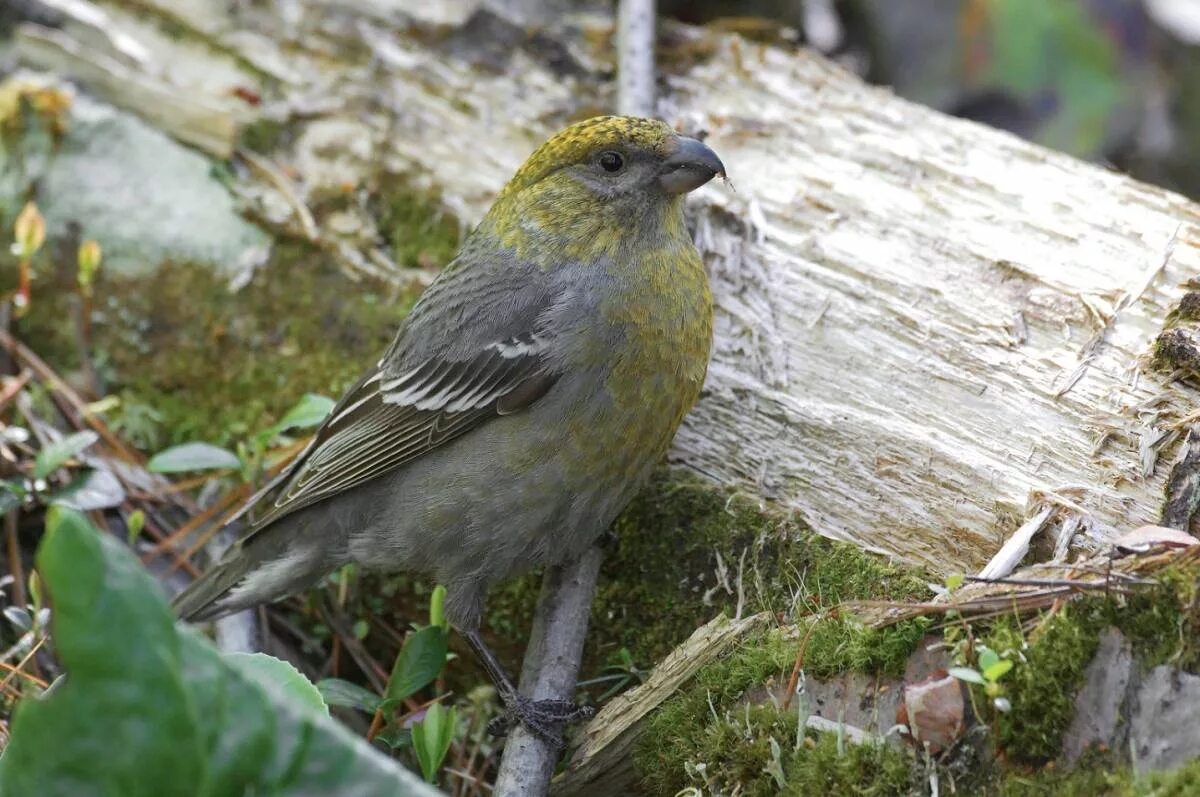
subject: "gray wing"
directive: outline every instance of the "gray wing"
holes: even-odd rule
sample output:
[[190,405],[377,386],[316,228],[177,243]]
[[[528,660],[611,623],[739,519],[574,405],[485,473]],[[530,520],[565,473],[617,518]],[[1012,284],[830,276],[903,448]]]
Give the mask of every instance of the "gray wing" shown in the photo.
[[[252,498],[238,516],[254,507],[267,510],[254,520],[253,529],[260,529],[293,512],[367,482],[412,461],[496,417],[516,412],[532,404],[551,388],[559,375],[553,363],[553,339],[542,323],[544,314],[555,306],[555,298],[532,273],[530,290],[497,291],[487,270],[448,271],[427,290],[385,356],[339,402],[307,448],[283,474]],[[505,274],[517,281],[525,274]]]

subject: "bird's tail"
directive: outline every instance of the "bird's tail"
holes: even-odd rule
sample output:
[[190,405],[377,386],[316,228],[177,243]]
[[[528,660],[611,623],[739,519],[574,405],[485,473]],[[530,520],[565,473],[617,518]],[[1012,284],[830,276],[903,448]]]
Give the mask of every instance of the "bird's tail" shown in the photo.
[[247,576],[256,566],[255,557],[246,555],[239,545],[235,545],[214,565],[172,599],[172,607],[180,619],[191,622],[215,619],[245,607],[231,603],[228,599],[233,588]]

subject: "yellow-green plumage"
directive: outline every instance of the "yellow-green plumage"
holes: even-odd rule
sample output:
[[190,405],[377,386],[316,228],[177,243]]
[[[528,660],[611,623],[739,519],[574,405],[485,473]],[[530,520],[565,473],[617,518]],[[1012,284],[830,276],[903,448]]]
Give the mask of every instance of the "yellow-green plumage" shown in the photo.
[[571,126],[542,145],[517,172],[457,256],[421,298],[383,358],[338,405],[312,445],[278,484],[258,499],[250,534],[176,602],[185,618],[211,617],[303,589],[339,565],[352,560],[370,568],[424,572],[448,586],[447,616],[460,630],[476,628],[488,587],[528,568],[578,554],[607,528],[661,458],[703,385],[712,337],[712,300],[703,264],[684,227],[683,195],[724,170],[712,151],[655,120],[603,116]]

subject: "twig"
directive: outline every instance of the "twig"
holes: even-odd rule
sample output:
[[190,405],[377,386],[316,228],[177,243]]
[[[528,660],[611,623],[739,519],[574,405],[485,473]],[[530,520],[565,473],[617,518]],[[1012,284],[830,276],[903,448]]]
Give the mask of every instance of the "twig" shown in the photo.
[[306,239],[311,242],[317,242],[320,237],[313,215],[300,197],[289,179],[271,160],[245,148],[239,148],[236,153],[271,182],[290,205],[302,231]]
[[1046,524],[1054,509],[1048,506],[1026,521],[1005,543],[978,575],[981,579],[1000,578],[1011,573],[1028,552],[1031,539]]
[[[592,547],[573,563],[548,568],[544,578],[526,651],[520,682],[520,692],[532,699],[570,699],[574,693],[588,622],[592,597],[603,554],[598,547]],[[560,751],[556,745],[533,734],[521,725],[509,734],[501,761],[494,792],[499,797],[544,797]]]
[[623,114],[653,116],[655,107],[655,78],[654,59],[656,0],[621,0],[618,7],[617,32],[618,62],[618,111]]
[[88,426],[98,433],[112,451],[125,461],[141,465],[145,461],[143,457],[130,449],[114,435],[103,422],[87,409],[86,404],[76,392],[46,363],[36,354],[4,329],[0,327],[0,343],[14,358],[32,370],[66,406],[59,405],[68,419],[79,428]]
[[1081,589],[1101,589],[1107,587],[1107,581],[1086,581],[1067,579],[1042,579],[1006,578],[1002,577],[994,578],[984,578],[972,576],[965,576],[966,581],[976,583],[1023,586],[1076,588]]
[[27,597],[25,591],[25,577],[22,564],[18,537],[17,516],[17,510],[15,509],[5,515],[4,519],[7,555],[9,559],[9,567],[13,580],[13,604],[22,607],[27,606]]
[[[574,562],[549,567],[545,573],[519,683],[521,693],[534,699],[572,699],[578,675],[592,599],[603,554],[595,545]],[[621,0],[618,10],[618,113],[653,117],[655,105],[654,49],[656,8],[654,0]],[[508,736],[493,793],[498,797],[541,797],[547,793],[559,752],[556,746],[519,726]]]

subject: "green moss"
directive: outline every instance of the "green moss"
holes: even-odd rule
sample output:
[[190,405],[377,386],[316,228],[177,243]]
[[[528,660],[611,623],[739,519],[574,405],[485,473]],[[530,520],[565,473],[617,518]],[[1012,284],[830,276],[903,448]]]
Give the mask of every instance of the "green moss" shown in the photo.
[[1152,773],[1137,783],[1134,793],[1151,797],[1192,797],[1200,792],[1200,759],[1195,759],[1179,769],[1164,773]]
[[391,248],[392,256],[397,264],[404,267],[441,267],[453,258],[458,248],[461,229],[458,221],[450,215],[439,210],[440,203],[437,197],[429,196],[401,184],[397,184],[380,193],[373,201],[373,209],[381,231]]
[[635,753],[635,762],[646,794],[674,794],[688,785],[706,786],[706,793],[738,793],[746,795],[802,795],[825,794],[901,795],[914,792],[912,761],[907,753],[894,747],[846,744],[840,753],[835,735],[809,733],[807,740],[796,746],[797,716],[770,703],[754,705],[738,701],[751,688],[784,681],[794,661],[797,642],[775,631],[747,641],[736,652],[701,669],[690,687],[667,703],[651,718],[649,727]]
[[1123,797],[1134,794],[1131,773],[1126,769],[1112,769],[1104,762],[1097,765],[1089,765],[1065,772],[1049,768],[1033,774],[1010,772],[999,784],[988,789],[987,793],[1002,797]]
[[275,152],[284,140],[287,130],[286,123],[278,119],[262,116],[254,121],[240,128],[238,132],[238,139],[241,146],[262,154],[269,155]]
[[901,676],[908,659],[933,622],[928,618],[917,618],[879,629],[869,627],[850,619],[838,618],[817,620],[805,651],[804,667],[809,676],[821,679],[852,671],[891,676]]
[[1154,344],[1152,363],[1155,368],[1168,372],[1181,370],[1194,377],[1200,374],[1200,350],[1197,346],[1195,329],[1178,327],[1164,330],[1157,337]]
[[[909,794],[912,788],[911,757],[893,748],[847,745],[844,753],[836,756],[836,743],[830,736],[795,750],[796,716],[790,712],[784,717],[773,704],[751,706],[740,702],[750,689],[786,683],[802,642],[794,631],[787,635],[777,630],[746,641],[737,651],[700,669],[691,684],[654,713],[634,757],[647,794],[673,794],[694,781],[695,765],[704,763],[717,793],[726,793],[740,785],[743,794]],[[929,624],[923,619],[873,631],[846,620],[819,620],[808,640],[804,664],[807,675],[823,678],[851,670],[897,674]],[[786,752],[780,764],[787,778],[783,790],[766,769],[775,756],[769,739],[775,738]]]
[[[140,440],[154,447],[195,439],[230,444],[268,425],[304,393],[314,391],[336,396],[353,382],[369,362],[383,351],[417,292],[365,281],[352,284],[323,254],[299,246],[280,246],[247,287],[235,292],[205,267],[167,262],[146,279],[103,279],[97,287],[97,316],[93,328],[93,358],[133,416],[115,418],[116,426],[136,426]],[[61,288],[39,291],[31,312],[21,323],[19,332],[56,366],[68,371],[79,365],[68,312],[69,291]]]
[[[637,664],[648,668],[688,637],[697,627],[723,611],[732,616],[738,607],[739,569],[745,613],[767,611],[779,616],[795,616],[859,597],[898,600],[922,596],[927,590],[921,578],[851,546],[813,535],[795,516],[741,494],[716,487],[684,472],[662,468],[615,524],[615,538],[608,545],[592,613],[584,675],[591,678],[623,648],[629,650]],[[502,586],[489,600],[489,624],[498,637],[522,639],[541,583],[536,576]]]
[[[1074,696],[1083,681],[1084,671],[1098,647],[1100,628],[1086,618],[1075,618],[1074,607],[1064,607],[1041,623],[1034,643],[1028,645],[1017,621],[1006,618],[995,623],[982,638],[983,643],[1002,656],[1019,662],[1001,681],[1012,706],[1011,712],[996,715],[997,742],[1012,761],[1044,762],[1056,756],[1061,748],[1061,740],[1074,715]],[[980,693],[981,703],[986,704],[986,698]]]
[[[1145,670],[1166,662],[1188,669],[1200,662],[1200,646],[1193,631],[1200,627],[1200,611],[1196,608],[1197,576],[1194,566],[1170,568],[1156,576],[1156,583],[1127,595],[1093,595],[1067,603],[1035,624],[1027,635],[1014,617],[1003,617],[976,631],[981,643],[1018,664],[1001,680],[1012,711],[992,714],[998,734],[997,742],[1011,761],[1039,764],[1059,755],[1062,738],[1075,713],[1075,697],[1097,648],[1102,630],[1114,626],[1126,636],[1141,667]],[[976,688],[979,705],[989,705],[981,689]],[[951,628],[948,635],[953,643],[956,630]]]

